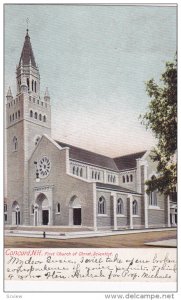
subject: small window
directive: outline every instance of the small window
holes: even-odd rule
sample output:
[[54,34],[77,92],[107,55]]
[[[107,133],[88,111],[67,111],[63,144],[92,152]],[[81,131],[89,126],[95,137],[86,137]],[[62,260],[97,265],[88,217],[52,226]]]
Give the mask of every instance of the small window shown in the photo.
[[9,117],[11,123],[11,114]]
[[94,179],[94,171],[92,171],[92,179]]
[[18,147],[18,142],[16,137],[14,135],[13,140],[13,151],[17,151]]
[[42,107],[43,106],[43,102],[41,102]]
[[126,179],[127,177],[127,182],[129,182],[129,176],[127,174]]
[[98,214],[105,214],[106,208],[105,199],[103,196],[99,198],[98,203]]
[[133,182],[133,175],[131,173],[130,177],[130,181]]
[[79,167],[77,167],[76,172],[77,177],[79,174]]
[[138,215],[138,203],[135,199],[133,202],[133,208],[132,206],[133,214],[134,215]]
[[110,182],[110,175],[108,175],[108,182]]
[[95,172],[95,177],[94,177],[96,181],[97,177],[97,172]]
[[100,172],[98,172],[98,178],[96,179],[100,180]]
[[30,110],[30,117],[33,117],[33,112],[34,111]]
[[36,120],[37,118],[37,112],[35,112],[34,117]]
[[44,114],[43,118],[43,122],[46,122],[46,116]]
[[81,167],[80,172],[80,177],[84,176],[83,175],[83,169]]
[[35,94],[37,90],[37,85],[35,80]]
[[15,114],[15,118],[17,119],[17,111]]
[[42,121],[42,116],[43,115],[39,114],[39,120]]
[[73,174],[75,174],[75,166],[73,166]]
[[60,203],[57,203],[57,208],[56,206],[57,210],[57,213],[60,213]]
[[125,176],[122,177],[123,183],[125,183]]
[[34,89],[34,80],[32,80],[32,92]]
[[124,212],[123,201],[120,197],[117,201],[117,214],[123,214]]
[[8,204],[4,203],[4,212],[7,212],[7,205]]
[[39,143],[40,139],[40,136],[38,136],[37,138],[36,136],[35,142],[35,146]]
[[14,114],[13,112],[12,119],[14,122]]
[[20,118],[20,110],[18,110],[18,118]]

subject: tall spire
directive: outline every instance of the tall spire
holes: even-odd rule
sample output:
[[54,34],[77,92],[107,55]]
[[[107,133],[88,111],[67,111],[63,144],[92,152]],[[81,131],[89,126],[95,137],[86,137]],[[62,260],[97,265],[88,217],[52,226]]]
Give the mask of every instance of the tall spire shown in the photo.
[[21,55],[19,63],[19,67],[21,63],[24,65],[29,65],[30,61],[32,66],[37,67],[36,64],[32,48],[30,40],[29,31],[27,27],[25,39]]

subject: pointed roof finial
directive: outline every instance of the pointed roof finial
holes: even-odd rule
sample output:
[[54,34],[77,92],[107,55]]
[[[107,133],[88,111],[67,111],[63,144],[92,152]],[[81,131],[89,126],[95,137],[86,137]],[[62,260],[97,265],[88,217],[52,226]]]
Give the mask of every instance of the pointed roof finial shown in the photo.
[[45,93],[44,97],[50,98],[49,91],[48,92],[48,87],[46,87]]
[[6,96],[7,100],[11,101],[13,98],[12,91],[11,93],[11,88],[9,87],[8,91]]
[[36,67],[36,64],[32,48],[29,34],[28,33],[29,29],[28,28],[29,22],[29,18],[26,19],[27,25],[27,32],[26,34],[24,43],[19,62],[19,66],[24,65],[29,65],[29,64],[31,60],[31,65],[34,67]]
[[7,93],[7,97],[12,97],[12,94],[10,86]]
[[27,36],[28,35],[29,27],[28,29],[29,22],[29,18],[27,18],[26,20],[27,26],[27,30],[26,28],[27,32]]

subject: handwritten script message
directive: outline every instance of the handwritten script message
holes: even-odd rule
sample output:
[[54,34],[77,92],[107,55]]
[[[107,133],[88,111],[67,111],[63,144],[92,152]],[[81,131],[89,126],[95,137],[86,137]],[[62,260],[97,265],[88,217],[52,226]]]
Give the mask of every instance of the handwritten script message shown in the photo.
[[176,249],[137,249],[99,249],[95,250],[89,249],[5,249],[5,279],[8,280],[83,280],[123,281],[158,281],[163,282],[168,281],[172,282],[176,281],[177,264],[176,261]]

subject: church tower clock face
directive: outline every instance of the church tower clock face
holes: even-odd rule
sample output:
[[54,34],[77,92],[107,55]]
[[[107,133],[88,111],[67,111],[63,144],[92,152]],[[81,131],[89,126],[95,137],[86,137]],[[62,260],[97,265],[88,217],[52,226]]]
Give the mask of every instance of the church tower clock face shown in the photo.
[[42,178],[44,178],[48,176],[50,172],[51,167],[51,163],[48,157],[44,156],[45,157],[42,157],[39,163],[39,176]]

